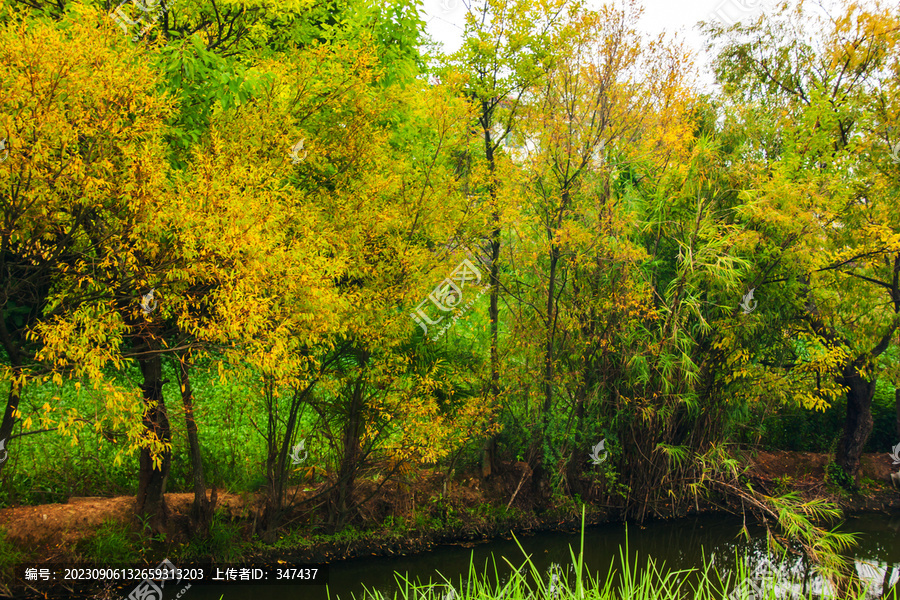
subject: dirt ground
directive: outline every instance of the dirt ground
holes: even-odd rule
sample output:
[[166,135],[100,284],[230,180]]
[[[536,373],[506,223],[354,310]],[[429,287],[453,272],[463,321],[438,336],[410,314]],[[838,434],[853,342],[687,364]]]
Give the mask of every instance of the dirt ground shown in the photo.
[[[7,539],[25,545],[35,545],[45,543],[51,540],[59,547],[67,546],[92,533],[106,520],[129,522],[134,518],[135,498],[131,496],[109,497],[70,497],[67,504],[50,504],[9,508],[0,510],[0,524],[7,529]],[[193,493],[166,493],[166,503],[172,515],[187,518],[193,499]],[[234,516],[242,516],[244,504],[240,496],[220,493],[218,504]]]
[[[816,485],[825,481],[825,468],[829,460],[829,455],[805,452],[796,452],[776,451],[776,452],[760,452],[753,461],[753,470],[758,477],[773,481],[778,478],[791,477],[797,482],[803,484]],[[890,473],[898,468],[892,465],[892,460],[885,452],[876,454],[864,454],[861,458],[862,478],[867,478],[879,482],[890,483]]]
[[[21,547],[27,547],[46,557],[63,555],[78,541],[93,534],[103,522],[112,519],[123,522],[136,523],[133,496],[110,497],[72,497],[67,503],[16,507],[0,510],[0,526],[6,527],[8,540]],[[785,485],[803,492],[825,495],[825,467],[829,459],[825,454],[790,452],[760,452],[753,459],[752,478],[771,491]],[[460,506],[472,507],[487,502],[506,504],[505,499],[514,498],[516,507],[527,508],[523,493],[516,498],[514,492],[527,474],[528,467],[523,463],[510,464],[500,476],[486,483],[474,475],[460,477],[453,483],[451,497]],[[370,522],[382,522],[386,515],[411,509],[413,504],[440,492],[442,483],[439,474],[427,474],[411,485],[391,483],[363,509],[363,518]],[[862,477],[882,484],[877,494],[880,499],[874,504],[870,493],[856,503],[841,502],[849,510],[886,509],[885,500],[892,506],[900,505],[900,492],[890,488],[890,473],[896,468],[885,453],[864,455],[862,462]],[[248,494],[239,495],[218,492],[218,507],[237,520],[252,518],[252,507],[261,500]],[[175,538],[179,537],[179,529],[186,526],[193,493],[172,493],[165,495]]]

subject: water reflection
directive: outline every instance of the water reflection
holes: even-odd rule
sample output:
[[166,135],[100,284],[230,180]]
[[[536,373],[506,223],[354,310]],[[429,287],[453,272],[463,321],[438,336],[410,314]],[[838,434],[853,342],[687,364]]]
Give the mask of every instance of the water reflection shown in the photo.
[[[831,599],[840,597],[829,581],[824,577],[802,556],[791,555],[775,561],[766,551],[766,541],[764,536],[756,536],[744,544],[735,546],[729,555],[727,551],[713,554],[713,560],[724,567],[717,569],[720,573],[728,573],[734,580],[739,579],[731,566],[735,563],[734,550],[742,546],[747,556],[743,566],[747,577],[733,588],[728,598],[734,600],[741,598],[768,597],[770,589],[778,599],[813,598]],[[895,531],[900,529],[900,518],[884,519],[885,523],[879,528],[873,528],[880,518],[872,516],[850,520],[843,529],[852,532],[855,525],[862,534],[859,547],[855,551],[854,565],[856,574],[863,587],[867,589],[866,597],[874,599],[888,597],[894,592],[900,592],[900,558],[896,536],[887,537],[882,533],[885,527]]]

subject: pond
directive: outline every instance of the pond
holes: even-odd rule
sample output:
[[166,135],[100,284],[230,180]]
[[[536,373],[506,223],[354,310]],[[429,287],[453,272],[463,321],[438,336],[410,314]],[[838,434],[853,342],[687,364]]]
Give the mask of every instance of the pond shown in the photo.
[[[611,567],[620,568],[619,554],[625,552],[627,530],[627,550],[632,568],[646,566],[648,557],[665,570],[700,569],[710,560],[723,578],[733,571],[737,555],[748,556],[747,572],[757,581],[763,578],[775,579],[779,597],[790,597],[790,593],[820,593],[822,581],[798,558],[782,565],[780,573],[773,573],[765,554],[765,529],[750,526],[751,537],[749,541],[740,534],[743,520],[730,516],[706,516],[692,519],[650,522],[642,526],[631,523],[588,527],[585,532],[584,561],[593,576],[605,580]],[[388,599],[401,588],[394,574],[398,572],[414,581],[444,583],[444,577],[458,590],[466,585],[470,560],[474,560],[476,572],[495,580],[495,574],[505,584],[513,571],[507,560],[518,568],[524,564],[524,556],[514,540],[501,539],[475,545],[470,548],[448,545],[423,554],[399,557],[354,559],[330,564],[329,585],[325,586],[193,586],[184,596],[184,600],[217,600],[223,593],[226,600],[243,600],[266,598],[317,600],[362,598],[365,590],[378,590]],[[890,587],[900,578],[900,515],[869,514],[848,518],[841,530],[860,532],[860,542],[855,551],[856,567],[861,580],[871,584],[869,597],[879,598],[885,583]],[[571,568],[570,546],[578,553],[580,533],[543,533],[517,538],[547,582],[552,570]]]

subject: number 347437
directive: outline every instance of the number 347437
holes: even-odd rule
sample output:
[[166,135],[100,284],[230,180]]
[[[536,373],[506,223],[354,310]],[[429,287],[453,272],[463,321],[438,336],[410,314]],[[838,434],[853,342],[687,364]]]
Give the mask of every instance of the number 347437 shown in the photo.
[[286,579],[315,580],[318,570],[317,568],[278,568],[276,571],[276,579]]

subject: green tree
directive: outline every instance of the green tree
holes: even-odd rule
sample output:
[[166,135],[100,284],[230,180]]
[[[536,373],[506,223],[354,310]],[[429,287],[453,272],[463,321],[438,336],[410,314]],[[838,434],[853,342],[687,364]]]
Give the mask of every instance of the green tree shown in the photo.
[[[887,366],[882,358],[900,324],[900,213],[898,209],[898,170],[889,153],[890,143],[896,143],[892,125],[898,121],[897,73],[898,11],[878,4],[868,8],[845,2],[836,18],[814,17],[803,11],[784,10],[751,26],[728,29],[709,25],[711,39],[722,44],[715,67],[731,106],[746,105],[763,117],[747,129],[747,155],[765,153],[759,172],[750,180],[752,220],[764,234],[759,252],[767,255],[783,246],[782,239],[796,239],[798,252],[792,252],[787,277],[769,283],[796,281],[794,315],[803,328],[797,334],[811,339],[828,356],[826,375],[846,392],[847,408],[844,432],[838,446],[836,461],[856,483],[859,477],[859,459],[872,428],[871,404],[876,380]],[[828,400],[828,385],[819,396]],[[811,31],[822,32],[813,39]]]

